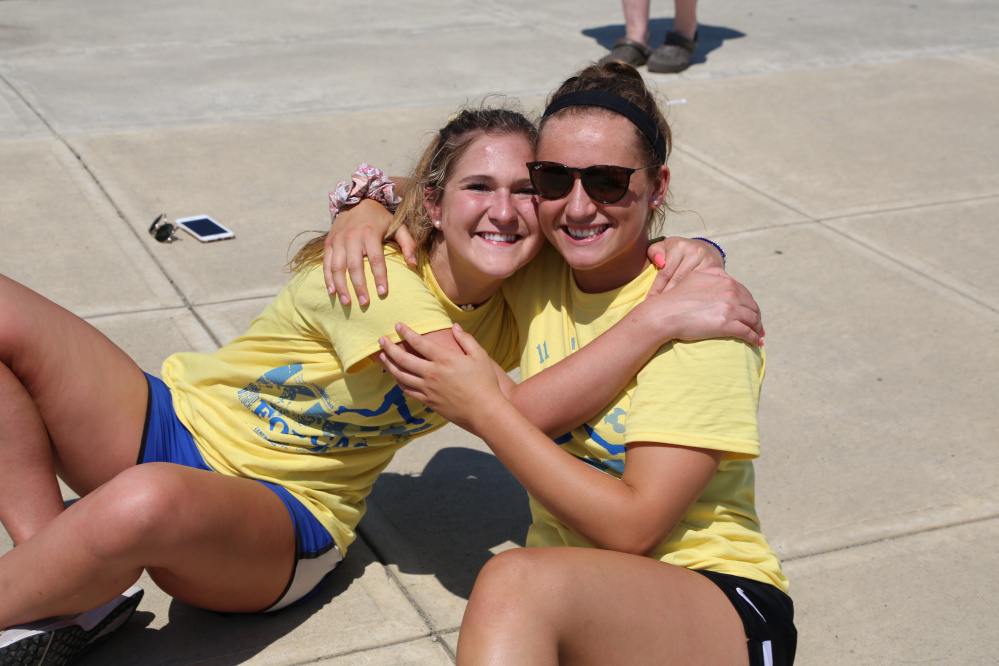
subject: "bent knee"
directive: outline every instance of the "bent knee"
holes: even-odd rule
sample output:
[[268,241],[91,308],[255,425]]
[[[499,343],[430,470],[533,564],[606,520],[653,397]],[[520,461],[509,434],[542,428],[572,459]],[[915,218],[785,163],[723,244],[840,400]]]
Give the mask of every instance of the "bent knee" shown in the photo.
[[0,273],[0,359],[13,370],[15,358],[23,354],[28,345],[38,338],[41,332],[38,327],[45,323],[40,318],[25,315],[34,313],[30,308],[38,303],[49,303],[46,299],[23,285],[5,276]]
[[189,495],[188,483],[181,473],[184,468],[167,463],[149,463],[128,468],[87,496],[86,506],[79,507],[90,512],[97,518],[101,528],[94,536],[94,549],[111,558],[117,554],[158,547],[171,538],[182,506]]
[[493,557],[484,565],[477,578],[467,606],[463,626],[467,623],[471,626],[486,620],[491,631],[511,630],[514,634],[521,630],[520,624],[526,617],[539,626],[556,627],[560,617],[572,615],[571,594],[567,594],[567,577],[555,549],[541,548],[521,548],[503,552]]
[[491,596],[523,598],[552,585],[558,578],[557,571],[552,558],[540,548],[519,548],[503,552],[491,558],[482,568],[475,582],[475,589],[485,591]]

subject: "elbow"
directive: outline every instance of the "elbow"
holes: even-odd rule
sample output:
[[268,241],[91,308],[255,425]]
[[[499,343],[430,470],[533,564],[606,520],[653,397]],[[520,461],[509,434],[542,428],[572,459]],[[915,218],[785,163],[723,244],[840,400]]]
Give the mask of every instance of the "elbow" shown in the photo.
[[662,542],[663,538],[657,536],[646,536],[632,540],[630,547],[626,552],[644,557],[650,556]]
[[650,555],[662,542],[666,536],[658,530],[650,530],[648,525],[643,525],[632,523],[628,525],[620,525],[620,529],[615,530],[613,534],[607,534],[602,538],[594,542],[595,546],[602,549],[631,554],[644,557]]
[[538,405],[528,401],[522,393],[519,397],[516,392],[505,394],[510,403],[534,426],[543,432],[545,436],[553,440],[565,434],[571,428],[561,422],[557,414],[549,410],[539,409]]
[[669,536],[679,523],[681,516],[676,516],[671,512],[664,514],[659,501],[652,502],[638,501],[616,511],[613,519],[603,523],[601,543],[595,543],[597,547],[644,557],[653,553]]

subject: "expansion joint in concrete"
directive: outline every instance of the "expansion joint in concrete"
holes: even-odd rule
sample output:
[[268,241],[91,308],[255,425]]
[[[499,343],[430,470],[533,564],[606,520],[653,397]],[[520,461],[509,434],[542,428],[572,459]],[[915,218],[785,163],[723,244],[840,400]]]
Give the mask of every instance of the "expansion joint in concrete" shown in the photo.
[[[0,73],[0,79],[12,90],[31,112],[68,151],[74,156],[78,163],[120,219],[133,234],[138,237],[134,227],[130,224],[121,208],[82,156],[80,151],[76,149],[68,139],[56,130],[23,93],[4,76]],[[171,278],[168,272],[153,254],[147,252],[149,257],[169,283],[187,310],[204,329],[215,345],[221,347],[222,343],[203,319],[183,292]]]
[[988,499],[978,499],[955,505],[942,506],[913,512],[907,514],[857,523],[798,537],[793,544],[777,544],[783,562],[790,562],[852,549],[873,544],[899,540],[921,534],[940,531],[971,524],[984,523],[999,518],[999,502]]
[[920,260],[914,256],[897,252],[892,248],[868,240],[860,234],[848,232],[829,223],[833,220],[819,220],[818,225],[825,232],[847,242],[855,248],[890,263],[895,268],[927,286],[931,286],[949,295],[957,301],[994,319],[999,315],[999,300],[993,295],[981,289]]

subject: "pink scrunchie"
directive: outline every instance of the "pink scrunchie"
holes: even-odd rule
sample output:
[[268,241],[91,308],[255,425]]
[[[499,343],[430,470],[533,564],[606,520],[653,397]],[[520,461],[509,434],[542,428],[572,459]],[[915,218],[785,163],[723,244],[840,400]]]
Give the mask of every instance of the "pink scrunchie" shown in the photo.
[[365,198],[374,200],[385,206],[393,214],[402,199],[394,193],[394,183],[379,169],[365,163],[361,163],[349,182],[345,181],[340,181],[333,192],[329,193],[331,217],[333,221],[341,209],[346,206],[358,203]]

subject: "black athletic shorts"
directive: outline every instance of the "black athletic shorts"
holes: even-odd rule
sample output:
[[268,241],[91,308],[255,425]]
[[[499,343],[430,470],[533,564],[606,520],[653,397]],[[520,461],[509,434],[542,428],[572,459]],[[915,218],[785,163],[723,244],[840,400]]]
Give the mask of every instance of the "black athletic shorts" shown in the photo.
[[789,666],[793,664],[796,648],[797,632],[793,622],[793,604],[791,598],[775,586],[738,576],[703,570],[696,571],[710,579],[726,594],[743,621],[748,645],[750,666]]

